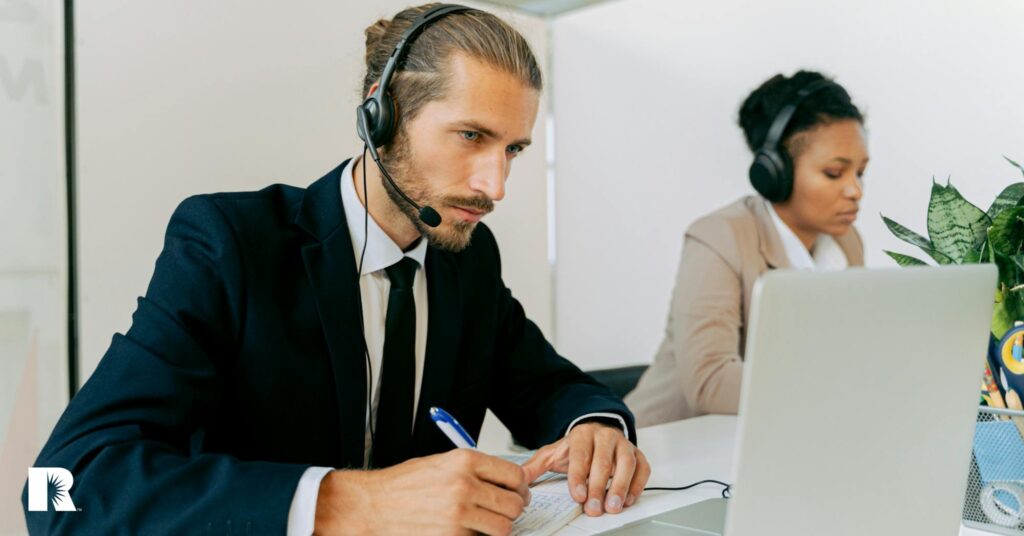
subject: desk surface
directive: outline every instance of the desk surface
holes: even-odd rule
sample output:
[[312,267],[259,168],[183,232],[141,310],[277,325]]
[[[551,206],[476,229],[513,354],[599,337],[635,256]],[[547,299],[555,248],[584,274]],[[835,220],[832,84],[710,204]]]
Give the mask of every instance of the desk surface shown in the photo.
[[[705,479],[731,481],[737,417],[713,415],[673,422],[638,430],[638,442],[652,466],[653,472],[648,486],[676,487]],[[583,514],[556,534],[559,536],[584,536],[602,532],[681,506],[721,496],[721,486],[708,484],[691,490],[668,492],[645,492],[635,505],[616,515],[609,514],[594,519]],[[961,527],[960,536],[987,536],[991,533]]]

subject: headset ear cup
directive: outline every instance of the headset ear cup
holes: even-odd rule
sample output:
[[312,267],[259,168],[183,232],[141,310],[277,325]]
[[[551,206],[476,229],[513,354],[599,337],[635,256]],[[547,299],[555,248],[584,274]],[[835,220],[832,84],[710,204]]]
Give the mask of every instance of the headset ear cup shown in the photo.
[[357,116],[356,125],[356,131],[360,140],[368,144],[371,140],[371,136],[368,130],[372,120],[370,111],[367,105],[368,100],[357,106],[356,112]]
[[779,184],[779,197],[778,202],[782,202],[788,200],[792,193],[794,185],[794,172],[793,163],[788,151],[784,150],[778,151],[780,158],[781,166],[778,184]]
[[378,114],[378,118],[374,125],[373,133],[375,145],[378,147],[384,146],[392,140],[395,127],[395,113],[394,102],[389,94],[385,93],[381,93],[376,99]]
[[365,132],[359,115],[357,115],[357,134],[362,141],[372,143],[376,148],[387,144],[391,139],[394,128],[394,109],[391,98],[386,95],[379,97],[375,93],[365,100],[357,109],[357,114],[364,115],[366,125]]
[[781,200],[780,181],[780,175],[784,172],[783,168],[784,164],[778,154],[771,150],[762,149],[756,154],[749,171],[749,177],[752,185],[757,192],[770,201],[776,202]]

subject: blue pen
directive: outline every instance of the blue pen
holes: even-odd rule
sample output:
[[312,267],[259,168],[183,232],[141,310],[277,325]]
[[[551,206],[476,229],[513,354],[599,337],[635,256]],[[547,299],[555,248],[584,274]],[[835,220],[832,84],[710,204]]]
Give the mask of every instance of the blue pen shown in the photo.
[[472,437],[467,433],[455,418],[442,409],[437,407],[431,407],[430,412],[431,418],[440,429],[452,442],[458,448],[476,448],[476,444]]

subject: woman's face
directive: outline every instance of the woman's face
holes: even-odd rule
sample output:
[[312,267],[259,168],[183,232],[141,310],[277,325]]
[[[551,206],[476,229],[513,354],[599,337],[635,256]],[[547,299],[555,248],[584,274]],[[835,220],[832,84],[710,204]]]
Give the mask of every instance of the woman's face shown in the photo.
[[787,148],[794,157],[794,183],[791,197],[786,201],[775,205],[776,209],[786,222],[799,235],[815,236],[821,233],[838,236],[846,233],[856,219],[862,194],[862,177],[869,159],[862,125],[858,121],[850,119],[826,124],[793,136],[787,143]]

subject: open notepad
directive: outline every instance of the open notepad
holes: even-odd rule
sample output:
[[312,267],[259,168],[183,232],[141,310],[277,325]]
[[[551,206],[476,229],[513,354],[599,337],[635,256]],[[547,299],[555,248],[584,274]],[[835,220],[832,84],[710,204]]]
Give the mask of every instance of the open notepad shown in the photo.
[[[512,536],[550,536],[565,526],[582,513],[582,506],[573,499],[569,493],[565,476],[557,473],[549,472],[536,479],[531,488],[531,502],[513,524]],[[505,459],[522,465],[530,456],[502,456]]]
[[569,493],[565,479],[556,479],[531,488],[532,500],[513,524],[512,536],[547,536],[553,534],[571,522],[582,513],[582,506],[573,499]]

